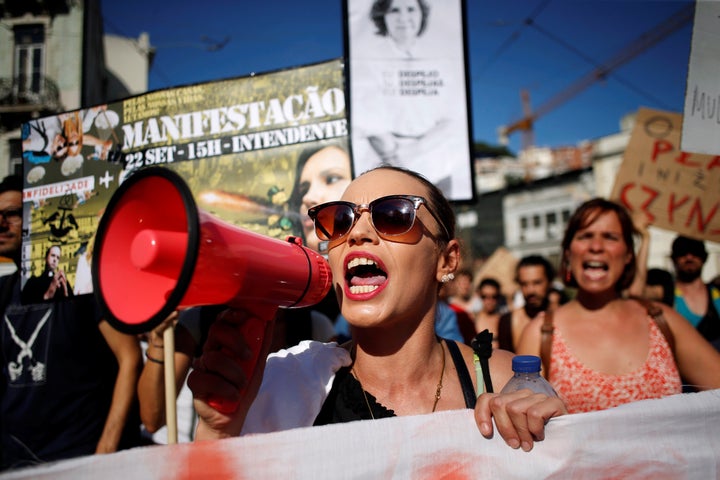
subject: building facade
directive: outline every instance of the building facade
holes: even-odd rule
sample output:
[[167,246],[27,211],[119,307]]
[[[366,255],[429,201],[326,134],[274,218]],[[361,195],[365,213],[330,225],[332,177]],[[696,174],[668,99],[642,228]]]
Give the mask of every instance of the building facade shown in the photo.
[[[0,179],[11,173],[23,174],[23,125],[30,120],[98,105],[147,91],[149,70],[153,52],[147,34],[142,34],[138,40],[112,36],[105,38],[99,0],[0,0]],[[14,270],[14,264],[8,259],[0,258],[0,274]],[[49,131],[44,140],[43,151],[49,151],[54,137]]]

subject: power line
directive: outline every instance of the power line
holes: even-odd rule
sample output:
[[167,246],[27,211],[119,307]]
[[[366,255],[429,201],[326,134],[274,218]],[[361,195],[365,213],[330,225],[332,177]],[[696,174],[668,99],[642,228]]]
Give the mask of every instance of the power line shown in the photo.
[[694,13],[694,4],[690,4],[674,14],[659,25],[646,32],[611,59],[595,68],[577,81],[540,105],[533,113],[525,116],[509,125],[499,128],[501,138],[506,138],[508,134],[518,130],[528,131],[532,129],[533,124],[537,119],[579,93],[598,80],[607,77],[610,72],[628,62],[647,49],[659,42],[667,36],[691,21]]
[[[599,69],[603,68],[603,65],[584,53],[574,46],[551,32],[541,27],[529,18],[527,25],[534,28],[539,32],[584,60],[592,66]],[[615,73],[608,72],[602,75],[604,79],[610,76],[625,87],[652,102],[666,109],[672,109],[666,103],[651,94],[620,75]]]
[[480,70],[480,72],[486,71],[515,41],[518,40],[523,29],[528,25],[533,23],[535,18],[547,7],[551,0],[544,0],[541,4],[537,6],[523,22],[522,26],[513,32],[498,48],[491,56],[485,64]]

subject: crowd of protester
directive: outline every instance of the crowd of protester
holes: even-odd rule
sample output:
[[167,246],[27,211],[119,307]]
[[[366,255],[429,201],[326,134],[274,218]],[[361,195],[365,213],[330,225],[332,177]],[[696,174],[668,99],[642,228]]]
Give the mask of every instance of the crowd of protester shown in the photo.
[[[639,223],[620,205],[599,198],[583,203],[570,218],[561,245],[559,266],[538,254],[517,259],[514,291],[504,291],[499,277],[475,274],[471,259],[461,259],[453,224],[432,209],[445,208],[441,194],[407,171],[388,169],[348,182],[349,197],[366,204],[366,191],[377,191],[375,202],[413,192],[426,203],[416,204],[409,230],[399,235],[385,232],[370,203],[349,209],[352,220],[347,232],[329,232],[316,228],[321,240],[335,248],[345,242],[377,241],[389,245],[388,258],[402,258],[417,269],[397,295],[400,311],[373,313],[393,327],[378,326],[353,294],[348,294],[343,315],[332,291],[322,313],[314,309],[281,312],[275,320],[274,336],[265,349],[271,354],[266,375],[273,379],[271,366],[300,344],[314,355],[319,351],[306,340],[329,346],[338,368],[335,383],[321,410],[290,425],[299,426],[424,412],[419,396],[406,403],[385,391],[394,374],[424,390],[438,379],[418,378],[378,351],[406,350],[413,363],[426,356],[430,370],[440,372],[440,384],[433,409],[475,408],[481,432],[487,434],[489,416],[495,413],[485,396],[500,390],[509,375],[509,353],[539,355],[543,361],[543,370],[569,413],[604,409],[646,398],[658,398],[687,391],[720,388],[720,290],[714,282],[704,283],[700,275],[708,255],[704,242],[678,235],[672,247],[673,272],[647,267],[648,225]],[[218,352],[228,353],[227,326],[248,321],[217,306],[194,308],[172,316],[152,331],[139,336],[117,333],[102,319],[92,296],[53,296],[64,289],[59,275],[37,293],[51,301],[22,303],[18,273],[0,278],[0,307],[4,320],[2,339],[2,470],[168,441],[155,433],[166,425],[163,333],[168,327],[174,333],[175,388],[184,400],[177,402],[182,423],[180,442],[194,441],[196,431],[206,438],[255,430],[255,416],[283,415],[254,405],[252,397],[242,404],[243,420],[227,423],[206,401],[216,378],[229,375],[217,365]],[[490,332],[494,351],[486,380],[478,379],[470,403],[462,401],[461,388],[442,389],[446,350],[458,348],[460,353],[451,360],[473,367],[473,341]],[[19,263],[22,225],[22,181],[11,175],[0,184],[0,254]],[[510,445],[530,449],[527,438],[518,438],[511,425],[497,426]],[[358,405],[343,403],[348,392],[362,392],[365,401]],[[372,215],[372,223],[361,225],[362,207]],[[277,418],[277,429],[290,428],[286,418]],[[304,207],[319,223],[314,203]],[[414,230],[420,217],[426,231]],[[290,389],[295,383],[282,382],[279,388]],[[332,202],[332,209],[351,204]],[[270,396],[261,388],[258,399]],[[442,276],[432,268],[442,264]],[[354,228],[376,229],[357,233]],[[443,251],[438,258],[428,255]]]

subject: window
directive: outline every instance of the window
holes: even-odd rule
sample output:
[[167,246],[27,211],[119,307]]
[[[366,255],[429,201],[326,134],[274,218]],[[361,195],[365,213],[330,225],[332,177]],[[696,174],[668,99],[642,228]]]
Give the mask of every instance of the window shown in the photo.
[[43,75],[45,31],[43,25],[37,24],[17,25],[14,30],[15,36],[15,56],[14,73],[16,93],[21,97],[28,94],[36,94],[41,92]]
[[9,168],[8,170],[10,174],[17,174],[22,176],[23,172],[22,144],[20,139],[9,139],[9,147],[10,153],[9,164]]
[[548,239],[558,238],[560,233],[560,229],[557,220],[557,212],[548,212],[546,215],[546,234]]

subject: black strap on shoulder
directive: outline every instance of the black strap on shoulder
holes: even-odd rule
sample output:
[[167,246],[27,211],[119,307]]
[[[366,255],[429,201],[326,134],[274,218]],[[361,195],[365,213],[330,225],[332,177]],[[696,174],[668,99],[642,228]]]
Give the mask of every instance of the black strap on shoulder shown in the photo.
[[485,385],[485,391],[489,393],[493,393],[493,388],[489,368],[489,359],[492,354],[492,343],[493,335],[487,328],[477,334],[471,342],[471,346],[478,357],[482,371]]
[[476,401],[476,398],[471,378],[465,362],[455,341],[454,340],[444,339],[454,364],[459,378],[467,408],[474,409]]
[[549,374],[551,361],[552,347],[552,343],[554,331],[553,316],[555,312],[551,309],[546,309],[543,324],[541,327],[541,333],[540,356],[542,364],[543,376],[547,379],[549,379]]

